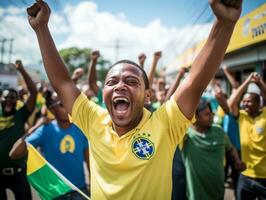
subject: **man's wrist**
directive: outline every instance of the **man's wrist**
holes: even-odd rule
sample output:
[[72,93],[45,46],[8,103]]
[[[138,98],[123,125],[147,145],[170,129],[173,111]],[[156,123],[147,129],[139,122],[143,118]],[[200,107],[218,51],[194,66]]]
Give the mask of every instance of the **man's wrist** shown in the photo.
[[221,27],[225,27],[227,29],[234,29],[235,25],[236,25],[237,21],[223,20],[218,20],[217,18],[216,24]]
[[16,69],[21,73],[25,72],[25,71],[24,67],[21,67]]
[[35,28],[34,30],[37,35],[39,35],[46,32],[49,32],[48,24],[46,24]]

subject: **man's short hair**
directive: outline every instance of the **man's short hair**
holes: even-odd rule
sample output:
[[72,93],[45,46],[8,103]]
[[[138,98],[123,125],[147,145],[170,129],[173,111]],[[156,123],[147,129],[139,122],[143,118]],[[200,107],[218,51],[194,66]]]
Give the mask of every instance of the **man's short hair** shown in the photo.
[[[17,98],[18,98],[18,93],[16,89],[12,88],[8,88],[7,90],[6,88],[7,91],[15,93]],[[4,91],[5,91],[5,90],[4,90]]]
[[248,92],[244,94],[244,98],[246,95],[252,95],[254,100],[258,103],[260,104],[260,95],[256,93],[250,92]]
[[123,64],[124,63],[132,65],[136,67],[141,70],[143,79],[144,80],[145,88],[145,89],[149,89],[149,81],[146,73],[145,70],[136,63],[132,61],[128,60],[121,60],[117,62],[112,65],[111,66],[109,69],[109,71],[115,66],[119,64]]
[[203,98],[201,98],[197,108],[196,111],[196,115],[200,112],[204,110],[205,108],[209,107],[209,108],[212,112],[211,106],[209,101]]
[[51,107],[49,106],[51,105],[55,102],[52,97],[53,93],[54,92],[50,90],[46,90],[43,95],[45,99],[45,102],[47,107]]

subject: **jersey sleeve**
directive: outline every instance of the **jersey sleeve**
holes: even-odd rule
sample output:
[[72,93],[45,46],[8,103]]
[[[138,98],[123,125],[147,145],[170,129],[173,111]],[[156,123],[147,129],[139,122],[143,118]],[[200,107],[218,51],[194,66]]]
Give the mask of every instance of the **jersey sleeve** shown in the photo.
[[85,135],[89,138],[90,136],[90,130],[93,125],[93,123],[100,123],[100,121],[99,120],[102,115],[107,112],[106,110],[97,105],[93,102],[88,99],[84,93],[81,93],[77,99],[75,101],[73,105],[72,111],[72,115],[71,115],[73,123],[78,126]]
[[181,143],[188,128],[191,124],[195,122],[195,117],[194,115],[192,119],[187,119],[181,111],[176,102],[173,96],[166,103],[158,109],[158,113],[156,110],[156,114],[160,117],[160,121],[161,121],[166,125],[168,129],[168,133],[170,137],[171,142],[176,145]]
[[42,146],[44,138],[43,136],[45,131],[45,126],[47,125],[44,125],[38,128],[25,139],[26,141],[27,142],[31,144],[35,147],[39,147]]

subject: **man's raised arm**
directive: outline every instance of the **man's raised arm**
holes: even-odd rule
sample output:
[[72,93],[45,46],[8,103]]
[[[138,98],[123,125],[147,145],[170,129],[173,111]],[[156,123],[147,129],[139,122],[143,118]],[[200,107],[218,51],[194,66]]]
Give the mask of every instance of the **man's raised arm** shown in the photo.
[[261,95],[263,98],[265,102],[266,100],[266,84],[262,78],[260,74],[259,76],[259,74],[255,72],[253,75],[253,79],[254,81],[260,89],[261,91]]
[[16,60],[15,65],[14,65],[17,71],[19,71],[25,82],[28,90],[29,92],[29,97],[26,102],[25,104],[27,108],[28,111],[31,112],[33,111],[35,106],[37,94],[37,89],[32,79],[27,72],[24,67],[21,60]]
[[88,82],[89,88],[93,91],[95,96],[97,96],[99,89],[98,85],[97,84],[97,74],[96,69],[97,61],[100,56],[100,52],[97,50],[95,51],[93,51],[90,56],[90,63],[88,65]]
[[152,64],[150,68],[150,70],[148,74],[148,77],[150,89],[152,88],[154,76],[155,74],[157,65],[159,60],[162,56],[162,52],[160,51],[158,51],[154,53]]
[[236,89],[234,93],[232,93],[232,94],[228,100],[228,104],[230,109],[231,114],[235,115],[233,116],[238,116],[239,108],[239,104],[241,100],[241,98],[245,91],[247,90],[248,86],[253,80],[254,73],[251,73],[240,86]]
[[48,5],[44,2],[40,0],[36,2],[33,6],[27,9],[28,15],[29,15],[28,19],[31,26],[36,33],[41,52],[43,61],[47,75],[53,87],[57,93],[67,111],[71,113],[73,104],[76,98],[79,96],[80,92],[75,85],[71,79],[65,66],[57,50],[50,33],[48,26],[48,22],[50,14],[50,9]]
[[214,76],[222,61],[236,23],[241,13],[242,0],[228,1],[223,1],[223,3],[219,0],[209,0],[210,5],[212,10],[216,17],[216,20],[214,24],[207,40],[203,48],[198,55],[194,61],[191,68],[190,72],[174,93],[174,97],[179,107],[185,116],[189,119],[193,117],[195,111],[202,93],[207,86],[209,82]]
[[144,70],[144,64],[146,59],[146,55],[144,53],[140,53],[142,54],[139,54],[138,58],[140,67],[142,67]]

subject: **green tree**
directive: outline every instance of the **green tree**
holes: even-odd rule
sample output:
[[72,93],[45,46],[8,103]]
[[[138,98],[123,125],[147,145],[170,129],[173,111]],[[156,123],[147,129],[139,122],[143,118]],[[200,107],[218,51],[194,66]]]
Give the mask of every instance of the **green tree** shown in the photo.
[[[83,48],[71,47],[69,48],[61,49],[59,52],[65,63],[70,73],[72,74],[75,69],[79,67],[83,68],[86,74],[87,72],[87,66],[90,61],[90,55],[92,50],[87,48]],[[107,72],[108,68],[110,65],[110,61],[107,60],[101,57],[98,59],[97,70],[97,77],[99,81],[103,81]]]

